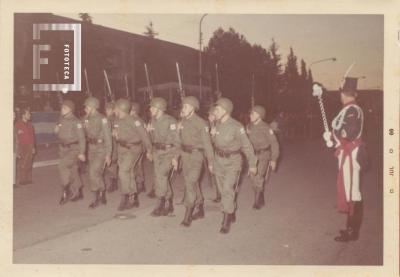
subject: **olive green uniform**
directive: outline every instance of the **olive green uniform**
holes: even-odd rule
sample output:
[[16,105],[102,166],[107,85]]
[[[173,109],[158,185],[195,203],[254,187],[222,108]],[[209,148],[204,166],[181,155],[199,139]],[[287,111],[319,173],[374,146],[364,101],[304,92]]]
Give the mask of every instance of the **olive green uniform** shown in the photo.
[[62,182],[63,189],[66,189],[69,185],[73,195],[76,195],[82,186],[78,171],[78,157],[80,154],[84,155],[86,143],[83,127],[80,121],[71,113],[65,116],[62,116],[58,125],[58,130],[57,135],[60,141],[59,153],[60,159],[58,166]]
[[241,123],[230,117],[224,122],[218,122],[215,127],[211,132],[215,148],[215,172],[218,186],[222,197],[221,202],[222,206],[222,210],[224,213],[231,214],[235,211],[235,188],[238,183],[243,160],[240,152],[243,152],[246,157],[250,168],[256,167],[257,160],[252,146]]
[[[140,155],[140,157],[136,165],[133,169],[136,182],[137,185],[140,185],[139,184],[144,186],[145,179],[144,172],[144,160],[143,156],[144,154],[145,148],[142,147],[142,151]],[[135,121],[139,121],[141,124],[143,128],[145,125],[144,121],[138,116],[132,116]],[[146,134],[147,136],[147,131]]]
[[105,165],[105,160],[106,156],[111,157],[112,151],[112,143],[111,128],[109,120],[105,116],[101,114],[97,111],[93,111],[95,112],[85,118],[85,130],[88,143],[88,151],[89,173],[89,179],[90,183],[91,191],[96,192],[105,190],[105,185],[104,181],[103,176]]
[[251,176],[254,190],[257,192],[263,191],[264,184],[268,167],[271,160],[276,162],[279,156],[279,147],[277,139],[273,131],[267,123],[260,119],[257,123],[250,123],[247,128],[247,132],[249,139],[253,146],[256,155],[258,160],[257,169],[257,173],[255,176]]
[[118,155],[118,163],[119,169],[118,173],[121,184],[121,194],[128,194],[137,193],[137,187],[133,167],[135,166],[143,151],[143,145],[147,151],[151,153],[151,143],[149,137],[144,128],[143,121],[137,120],[128,115],[123,118],[115,120],[114,129],[116,130]]
[[153,153],[155,180],[155,190],[157,198],[161,199],[163,198],[168,199],[172,199],[173,195],[172,188],[169,179],[172,167],[171,162],[173,158],[177,158],[179,154],[179,138],[177,130],[177,122],[171,115],[163,114],[157,119],[153,118],[148,126],[148,130],[150,134],[153,145]]
[[[117,145],[116,140],[113,136],[112,139],[112,148],[111,163],[109,167],[106,167],[105,172],[105,180],[107,188],[108,188],[113,185],[112,184],[112,180],[118,179],[118,162]],[[108,121],[109,121],[112,128],[116,119],[115,115],[112,115],[107,117]]]
[[209,165],[213,166],[214,158],[213,149],[209,133],[209,128],[207,123],[194,112],[189,118],[184,118],[178,125],[178,130],[180,135],[181,149],[182,166],[185,183],[185,201],[184,203],[186,207],[191,207],[205,203],[200,187],[200,177],[202,168],[204,161],[204,156],[205,154]]

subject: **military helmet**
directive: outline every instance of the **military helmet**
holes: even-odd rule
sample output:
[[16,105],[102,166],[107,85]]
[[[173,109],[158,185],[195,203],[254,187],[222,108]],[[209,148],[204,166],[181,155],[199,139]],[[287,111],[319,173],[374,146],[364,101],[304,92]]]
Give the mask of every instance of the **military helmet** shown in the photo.
[[262,119],[265,117],[266,111],[264,107],[259,105],[255,105],[251,110],[252,113],[253,111],[259,114]]
[[136,102],[132,102],[131,105],[131,109],[136,111],[138,114],[140,110],[140,105]]
[[215,102],[215,106],[219,106],[225,110],[226,112],[230,114],[233,110],[233,104],[231,100],[227,98],[221,97],[223,98],[218,99],[216,103]]
[[115,103],[113,102],[107,102],[105,105],[105,109],[114,109],[115,107]]
[[73,110],[74,112],[75,106],[75,105],[73,101],[69,100],[64,100],[62,103],[63,106],[66,106],[70,108],[72,112]]
[[162,111],[166,111],[167,107],[167,103],[165,99],[161,97],[156,97],[151,100],[150,105],[152,107],[154,107]]
[[184,98],[183,97],[182,104],[187,104],[193,107],[194,107],[195,110],[199,110],[200,106],[200,104],[197,98],[193,96],[188,96]]
[[125,99],[118,99],[115,105],[116,107],[117,108],[122,111],[126,113],[129,113],[131,106],[131,104],[129,100]]
[[93,97],[90,97],[86,99],[84,103],[85,106],[91,107],[95,109],[98,109],[100,105],[99,100],[97,98]]

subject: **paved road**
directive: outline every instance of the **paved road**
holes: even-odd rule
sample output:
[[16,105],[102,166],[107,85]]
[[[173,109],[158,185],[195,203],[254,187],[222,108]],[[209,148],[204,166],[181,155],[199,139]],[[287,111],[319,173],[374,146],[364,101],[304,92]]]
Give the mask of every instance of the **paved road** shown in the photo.
[[[372,169],[365,174],[363,188],[365,203],[365,216],[359,241],[346,244],[338,244],[332,239],[345,223],[345,216],[337,213],[335,209],[335,160],[331,152],[318,143],[292,142],[283,147],[283,156],[277,173],[272,174],[266,189],[266,207],[258,212],[251,209],[253,196],[248,179],[244,179],[238,199],[237,221],[226,236],[218,232],[222,217],[218,205],[209,200],[214,197],[214,189],[209,186],[206,177],[203,183],[205,198],[206,217],[199,221],[195,221],[189,229],[179,226],[184,214],[184,207],[176,204],[174,216],[155,218],[149,215],[156,202],[142,195],[140,208],[130,210],[128,219],[115,219],[119,196],[117,191],[109,195],[108,204],[93,211],[86,208],[90,202],[88,190],[84,200],[77,203],[69,203],[62,207],[58,206],[60,190],[57,166],[40,167],[34,170],[34,185],[16,188],[14,194],[14,263],[47,263],[174,264],[251,264],[274,265],[382,265],[383,239],[382,175],[378,155],[370,155],[378,159],[373,161]],[[175,183],[175,201],[181,200],[183,188],[182,177],[178,176]],[[152,178],[151,165],[145,166],[148,179]]]

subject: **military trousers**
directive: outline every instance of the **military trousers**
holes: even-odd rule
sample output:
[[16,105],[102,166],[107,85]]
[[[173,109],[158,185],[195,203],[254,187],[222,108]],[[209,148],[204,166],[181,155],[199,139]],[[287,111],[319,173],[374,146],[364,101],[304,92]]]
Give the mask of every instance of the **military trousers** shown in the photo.
[[239,185],[239,181],[242,164],[242,156],[239,154],[233,155],[228,158],[221,157],[216,154],[215,161],[215,172],[217,183],[218,188],[221,193],[221,205],[223,213],[232,213],[235,211],[236,207],[235,197],[236,193],[235,189]]
[[135,173],[134,168],[137,164],[140,157],[142,151],[140,147],[134,146],[129,149],[118,145],[118,174],[121,186],[121,194],[128,194],[137,193],[137,186],[135,178]]
[[92,192],[101,191],[105,191],[105,184],[103,176],[105,167],[106,149],[101,145],[89,145],[88,156],[88,168],[90,187]]
[[167,199],[173,198],[173,193],[170,181],[172,166],[171,162],[174,156],[167,151],[161,150],[157,150],[154,155],[154,165],[155,185],[154,183],[155,189],[155,193],[158,199],[164,197]]
[[257,165],[257,174],[255,175],[250,175],[251,177],[250,176],[252,183],[253,189],[257,192],[261,192],[264,190],[264,186],[265,182],[268,177],[267,174],[268,168],[270,164],[270,156],[268,152],[263,152],[257,155],[258,162]]
[[185,185],[185,190],[184,205],[189,208],[204,203],[204,198],[200,186],[200,178],[203,165],[204,161],[204,157],[202,152],[198,151],[194,151],[191,153],[182,152],[182,166],[183,174]]
[[62,189],[66,188],[68,185],[73,195],[76,195],[81,187],[82,187],[82,183],[80,177],[78,169],[79,165],[78,166],[79,158],[78,160],[79,150],[79,145],[72,145],[69,147],[64,147],[60,146],[59,153],[60,160],[59,161],[58,167],[62,183]]
[[105,170],[104,177],[107,189],[111,184],[111,180],[113,179],[117,179],[118,177],[118,159],[116,158],[117,159],[112,159],[110,166],[105,168]]
[[16,174],[17,184],[21,184],[28,183],[32,182],[32,174],[33,156],[33,152],[34,146],[30,144],[22,144],[18,146],[19,150],[19,157],[17,160],[17,167]]
[[140,153],[140,158],[137,163],[133,170],[134,170],[135,179],[137,184],[144,184],[145,179],[144,174],[144,155],[145,153],[142,149]]

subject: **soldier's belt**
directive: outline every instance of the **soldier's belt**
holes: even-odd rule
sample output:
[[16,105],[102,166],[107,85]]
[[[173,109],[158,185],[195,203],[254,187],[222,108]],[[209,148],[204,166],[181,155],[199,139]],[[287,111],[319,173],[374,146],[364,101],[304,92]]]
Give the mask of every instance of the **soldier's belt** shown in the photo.
[[182,150],[187,153],[193,153],[195,151],[203,152],[204,150],[202,148],[198,148],[193,146],[187,145],[183,145],[182,143],[181,148]]
[[172,148],[173,146],[173,144],[156,143],[155,143],[152,144],[155,149],[158,150],[167,150]]
[[80,143],[77,141],[73,141],[75,142],[65,143],[61,143],[61,146],[64,148],[70,148],[71,146]]
[[215,153],[219,156],[224,158],[228,158],[234,155],[240,154],[241,151],[239,150],[231,151],[227,151],[216,148],[215,149]]
[[272,148],[270,146],[266,148],[257,149],[256,148],[254,152],[256,153],[254,154],[258,154],[257,155],[270,150]]
[[122,147],[129,149],[134,146],[138,146],[141,145],[142,142],[141,141],[133,142],[128,142],[120,140],[118,140],[117,143],[119,145]]
[[88,143],[90,144],[94,144],[94,145],[103,143],[104,141],[102,139],[88,138],[87,139]]

